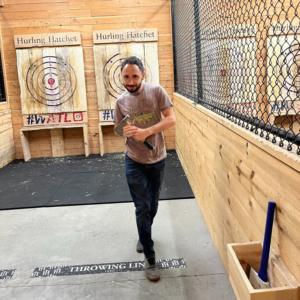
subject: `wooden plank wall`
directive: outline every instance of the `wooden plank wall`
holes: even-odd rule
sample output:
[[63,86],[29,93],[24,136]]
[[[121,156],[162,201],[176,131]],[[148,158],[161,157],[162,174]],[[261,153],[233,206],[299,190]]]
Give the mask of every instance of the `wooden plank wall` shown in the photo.
[[[15,148],[13,135],[12,118],[10,106],[8,102],[0,102],[0,168],[1,168],[15,159],[16,155],[15,154]],[[2,63],[4,59],[3,50],[3,45],[1,37],[1,25],[0,27],[0,52]],[[5,81],[6,79],[5,65],[2,66]],[[7,95],[7,88],[6,93]]]
[[300,281],[300,187],[300,157],[271,143],[200,106],[196,106],[189,100],[175,93],[173,97],[177,122],[175,129],[176,150],[179,156],[207,225],[225,269],[228,273],[226,246],[229,243],[239,243],[263,240],[268,201],[272,200],[276,202],[277,206],[272,238],[272,244],[277,254],[281,256],[296,278]]
[[[20,91],[18,80],[16,54],[13,37],[15,35],[36,33],[80,32],[81,34],[83,48],[88,110],[88,125],[90,149],[91,154],[99,154],[99,131],[98,127],[99,117],[95,81],[95,70],[93,52],[93,41],[92,30],[98,30],[144,28],[158,28],[158,43],[160,83],[166,90],[171,98],[174,90],[173,75],[173,61],[171,27],[171,0],[156,0],[152,1],[144,0],[137,1],[131,0],[102,0],[98,1],[78,0],[5,0],[5,6],[0,8],[0,21],[2,32],[5,64],[7,76],[7,88],[12,117],[13,133],[17,158],[23,158],[19,129],[23,127],[21,110]],[[31,133],[29,139],[32,157],[43,157],[51,155],[51,146],[50,133],[45,130],[41,132],[36,131]],[[64,137],[68,136],[66,144],[66,155],[75,155],[84,154],[82,143],[83,138],[80,129],[64,131]],[[120,147],[117,141],[112,140],[111,132],[104,131],[104,141],[105,149],[109,152],[119,151]],[[166,149],[175,149],[174,134],[174,128],[166,132]]]
[[13,135],[12,118],[10,109],[8,103],[0,103],[0,168],[1,168],[10,162],[15,159],[15,149]]

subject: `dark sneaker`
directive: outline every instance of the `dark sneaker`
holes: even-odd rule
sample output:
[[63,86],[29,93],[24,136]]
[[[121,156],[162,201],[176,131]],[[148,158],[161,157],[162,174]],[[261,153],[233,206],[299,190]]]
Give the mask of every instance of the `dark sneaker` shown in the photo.
[[138,240],[136,248],[136,251],[139,253],[143,253],[143,246],[140,241],[141,240]]
[[156,263],[155,258],[146,258],[145,256],[144,263],[145,274],[148,280],[153,281],[158,281],[160,278],[160,273],[158,267]]

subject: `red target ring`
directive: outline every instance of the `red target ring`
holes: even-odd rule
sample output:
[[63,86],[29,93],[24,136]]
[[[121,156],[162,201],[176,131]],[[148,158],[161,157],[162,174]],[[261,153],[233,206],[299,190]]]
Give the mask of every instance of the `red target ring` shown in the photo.
[[49,78],[48,81],[49,84],[52,85],[56,82],[55,81],[53,78]]

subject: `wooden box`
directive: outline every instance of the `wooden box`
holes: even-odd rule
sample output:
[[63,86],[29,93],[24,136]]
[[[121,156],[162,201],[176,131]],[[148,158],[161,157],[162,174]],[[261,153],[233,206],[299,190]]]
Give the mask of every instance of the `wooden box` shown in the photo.
[[229,278],[230,281],[236,296],[238,300],[300,300],[299,283],[292,274],[278,254],[276,255],[271,246],[268,268],[268,277],[270,284],[270,289],[263,289],[257,290],[253,288],[246,274],[246,268],[248,263],[257,273],[259,269],[262,250],[262,242],[250,242],[252,243],[234,244],[228,244],[227,246]]

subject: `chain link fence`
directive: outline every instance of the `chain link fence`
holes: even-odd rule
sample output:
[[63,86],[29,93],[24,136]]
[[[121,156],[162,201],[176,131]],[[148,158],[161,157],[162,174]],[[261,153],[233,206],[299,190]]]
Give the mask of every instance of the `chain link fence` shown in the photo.
[[175,76],[175,91],[180,94],[244,127],[290,151],[294,149],[300,155],[300,53],[300,0],[295,1],[291,0],[246,0],[172,0],[173,37]]

